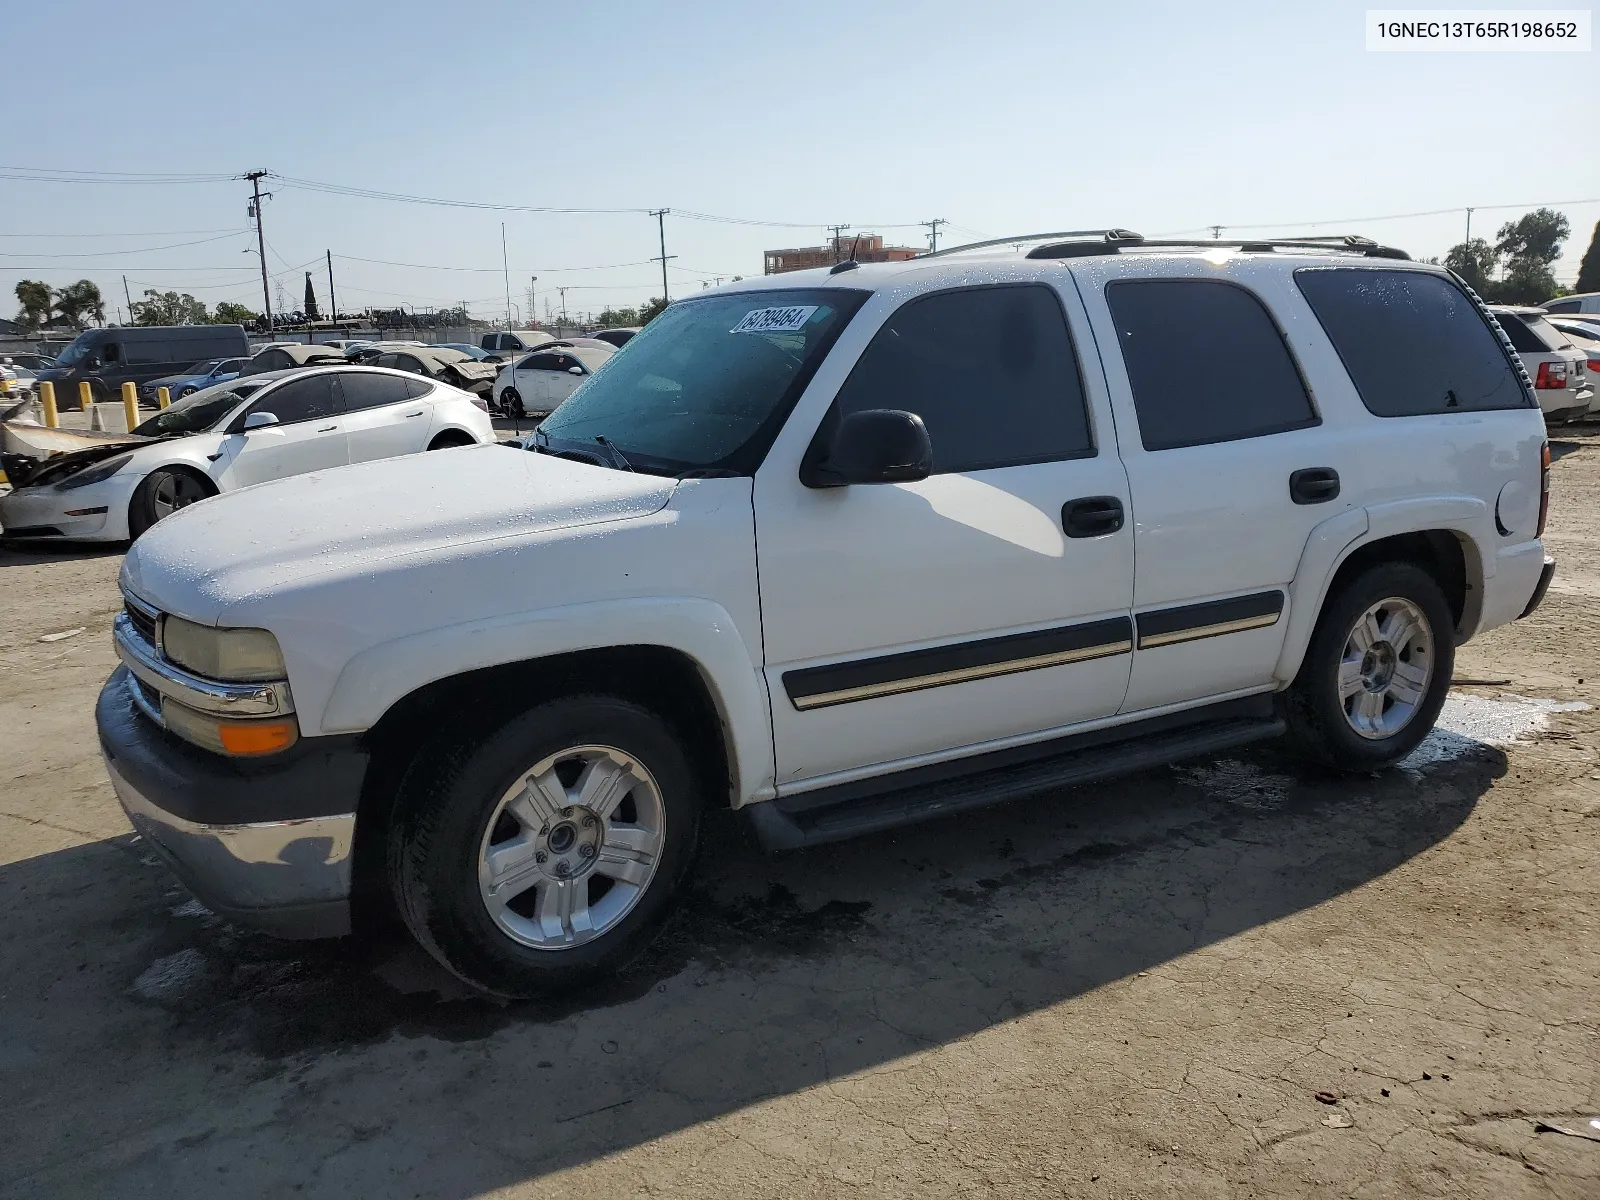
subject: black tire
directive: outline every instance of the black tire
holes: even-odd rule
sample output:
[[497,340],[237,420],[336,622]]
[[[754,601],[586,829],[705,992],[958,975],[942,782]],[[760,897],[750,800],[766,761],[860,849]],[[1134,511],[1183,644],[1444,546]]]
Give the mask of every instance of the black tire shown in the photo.
[[[1326,600],[1296,680],[1286,694],[1285,710],[1291,741],[1301,753],[1333,771],[1353,773],[1371,772],[1393,765],[1412,751],[1431,732],[1447,695],[1453,672],[1456,624],[1439,583],[1428,572],[1408,563],[1388,562],[1375,565],[1347,582]],[[1429,627],[1428,679],[1406,722],[1388,736],[1365,736],[1354,729],[1339,688],[1340,667],[1357,622],[1372,607],[1392,598],[1406,601],[1423,615]],[[1379,700],[1386,713],[1393,707],[1392,697]],[[1408,645],[1401,656],[1416,656],[1418,651]]]
[[476,444],[473,438],[463,433],[455,431],[448,431],[437,436],[426,449],[430,451]]
[[172,511],[216,494],[216,488],[202,476],[182,469],[158,469],[150,473],[139,485],[130,501],[129,518],[130,540],[135,539]]
[[520,419],[526,415],[524,405],[519,392],[514,388],[506,388],[501,394],[500,402],[502,408],[512,416]]
[[[655,714],[627,701],[607,695],[561,697],[535,706],[487,735],[467,729],[442,735],[417,756],[401,781],[388,832],[387,869],[400,913],[419,943],[454,974],[484,992],[513,999],[550,995],[620,969],[644,949],[668,911],[691,866],[698,839],[702,794],[691,760],[669,726]],[[663,815],[663,842],[653,875],[628,911],[610,928],[566,948],[535,948],[517,940],[495,922],[480,891],[478,870],[485,839],[502,799],[524,773],[545,758],[582,745],[612,747],[641,764],[657,784]]]

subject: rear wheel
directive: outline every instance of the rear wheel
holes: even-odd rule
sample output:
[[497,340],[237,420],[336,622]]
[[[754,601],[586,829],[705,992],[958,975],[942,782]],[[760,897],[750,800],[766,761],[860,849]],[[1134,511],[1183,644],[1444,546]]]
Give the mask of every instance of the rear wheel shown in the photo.
[[466,446],[476,444],[473,438],[466,434],[458,431],[447,431],[438,435],[427,447],[429,451],[455,447]]
[[1298,675],[1286,698],[1291,737],[1308,756],[1339,771],[1364,772],[1389,766],[1408,755],[1431,731],[1446,697],[1453,672],[1454,622],[1443,592],[1430,574],[1408,563],[1380,563],[1351,580],[1327,600]]
[[630,702],[604,695],[556,699],[529,709],[486,738],[469,732],[444,737],[420,754],[401,784],[389,833],[389,875],[402,915],[419,942],[452,972],[482,991],[518,998],[552,993],[622,967],[646,946],[687,873],[698,835],[701,795],[688,754],[663,720]]
[[152,472],[138,485],[130,505],[130,536],[135,539],[151,526],[172,513],[215,494],[215,489],[210,483],[187,471],[175,469],[160,469]]

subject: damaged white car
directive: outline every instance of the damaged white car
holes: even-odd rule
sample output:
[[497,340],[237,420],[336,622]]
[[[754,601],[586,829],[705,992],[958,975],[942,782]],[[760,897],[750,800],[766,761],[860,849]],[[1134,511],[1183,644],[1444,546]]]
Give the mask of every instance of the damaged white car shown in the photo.
[[7,539],[126,541],[180,508],[219,493],[321,469],[447,447],[494,442],[494,431],[482,400],[448,385],[394,370],[343,366],[270,372],[246,376],[202,390],[151,417],[126,435],[91,434],[8,421],[0,426],[5,469],[15,490],[0,499],[0,535]]

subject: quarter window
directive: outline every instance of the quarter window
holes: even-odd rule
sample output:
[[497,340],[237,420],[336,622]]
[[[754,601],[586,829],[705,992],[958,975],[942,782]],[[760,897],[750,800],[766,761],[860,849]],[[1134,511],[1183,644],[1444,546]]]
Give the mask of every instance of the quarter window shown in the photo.
[[1297,367],[1276,324],[1258,298],[1238,285],[1216,280],[1172,279],[1168,280],[1118,280],[1108,285],[1107,297],[1133,395],[1143,448],[1154,451],[1266,436],[1319,423]]
[[918,414],[926,425],[933,446],[933,473],[957,473],[1090,456],[1095,453],[1076,354],[1059,300],[1047,285],[1026,284],[953,290],[911,300],[894,313],[874,337],[838,393],[829,423],[852,412],[894,408]]
[[[1453,281],[1430,272],[1367,268],[1303,268],[1295,272],[1295,280],[1336,349],[1366,408],[1376,416],[1390,417],[1526,407],[1532,402],[1501,342],[1476,305]],[[1531,331],[1513,316],[1499,320],[1515,348],[1519,338],[1533,339]],[[1545,349],[1535,341],[1532,350]]]

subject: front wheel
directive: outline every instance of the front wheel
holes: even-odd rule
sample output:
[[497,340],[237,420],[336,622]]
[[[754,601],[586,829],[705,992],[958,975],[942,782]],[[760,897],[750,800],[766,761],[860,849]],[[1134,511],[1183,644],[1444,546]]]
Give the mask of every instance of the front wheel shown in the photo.
[[501,394],[500,402],[502,407],[514,417],[520,419],[526,416],[526,411],[520,393],[514,388],[506,388]]
[[1390,766],[1407,756],[1433,728],[1451,683],[1454,657],[1454,621],[1441,588],[1429,573],[1409,564],[1392,562],[1375,565],[1343,586],[1327,600],[1299,672],[1288,693],[1286,708],[1291,737],[1308,756],[1338,771],[1367,772]]
[[178,510],[214,494],[214,490],[199,478],[187,471],[162,469],[151,472],[137,487],[130,505],[130,536],[135,539],[151,526]]
[[651,712],[616,697],[584,696],[552,700],[521,714],[485,739],[468,732],[442,738],[418,757],[402,782],[390,828],[388,870],[402,915],[418,942],[452,972],[479,990],[516,999],[549,994],[621,968],[646,946],[688,872],[698,836],[701,796],[691,761],[669,726]]

